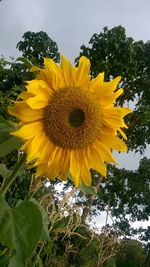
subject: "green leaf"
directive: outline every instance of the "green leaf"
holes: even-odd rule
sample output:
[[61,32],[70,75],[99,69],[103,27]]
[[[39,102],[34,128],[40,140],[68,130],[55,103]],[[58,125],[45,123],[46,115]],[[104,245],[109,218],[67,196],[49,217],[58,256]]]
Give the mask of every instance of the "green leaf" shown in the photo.
[[88,195],[86,194],[91,195],[97,196],[97,194],[95,190],[95,187],[93,186],[88,186],[90,187],[86,186],[83,182],[81,186],[80,185],[80,190],[84,193],[82,194]]
[[1,163],[0,166],[0,175],[5,179],[10,175],[12,171],[8,170],[6,167],[6,165]]
[[8,246],[10,248],[14,248],[16,251],[16,255],[11,258],[10,262],[8,267],[21,267],[27,258],[31,255],[34,250],[37,243],[41,235],[42,227],[42,219],[40,211],[37,206],[33,202],[29,201],[25,201],[20,204],[17,208],[11,209],[5,200],[1,197],[0,204],[0,211],[1,209],[0,218],[0,242],[4,245]]
[[17,61],[19,61],[23,62],[28,69],[31,69],[33,66],[33,64],[31,63],[32,62],[27,59],[23,57],[19,57],[18,56]]
[[[82,194],[88,195],[86,194],[91,195],[97,196],[97,194],[95,190],[95,187],[93,186],[86,186],[82,181],[82,185],[78,188],[84,193]],[[73,182],[74,182],[72,177],[70,173],[67,175],[68,179],[69,179]]]
[[9,262],[10,258],[10,256],[4,255],[2,256],[0,256],[0,267],[8,267]]
[[38,201],[37,201],[33,198],[29,200],[32,201],[39,209],[41,213],[42,219],[42,230],[40,240],[47,241],[49,241],[50,240],[49,235],[48,227],[49,223],[49,219],[47,214],[44,208],[40,205]]
[[6,119],[2,116],[0,114],[0,131],[5,132],[9,132],[15,130],[17,127],[17,123],[14,122]]
[[0,144],[0,156],[4,156],[11,152],[12,151],[16,149],[19,149],[20,147],[23,143],[22,141],[15,137],[9,136],[10,137],[6,140],[5,140],[1,143]]
[[38,262],[38,266],[40,267],[44,267],[42,260],[40,257],[38,257],[37,262]]
[[23,142],[19,139],[9,134],[11,132],[15,130],[16,128],[16,123],[7,120],[2,116],[0,116],[0,156],[4,156],[8,154],[12,151],[19,148],[22,144]]
[[15,248],[15,243],[13,233],[13,225],[11,225],[13,218],[12,220],[12,215],[11,210],[9,206],[6,201],[2,198],[0,200],[0,233],[0,242],[4,245],[8,246],[10,248]]

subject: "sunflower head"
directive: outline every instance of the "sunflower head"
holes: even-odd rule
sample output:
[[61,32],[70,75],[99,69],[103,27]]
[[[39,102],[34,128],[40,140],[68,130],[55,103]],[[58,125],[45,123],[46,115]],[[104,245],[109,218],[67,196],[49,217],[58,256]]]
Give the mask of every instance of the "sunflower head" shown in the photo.
[[85,57],[81,57],[79,63],[78,67],[72,66],[64,55],[61,59],[61,64],[56,64],[52,59],[44,58],[44,69],[33,67],[32,71],[39,71],[35,79],[27,82],[26,90],[19,95],[12,108],[9,108],[9,113],[15,116],[20,120],[19,129],[11,134],[24,140],[24,144],[22,148],[27,154],[27,161],[31,162],[35,159],[35,165],[37,169],[36,176],[44,175],[50,179],[59,178],[62,180],[66,180],[69,171],[70,172],[77,187],[84,182],[88,187],[91,183],[91,178],[90,169],[94,169],[104,176],[106,176],[106,162],[116,163],[111,150],[126,151],[127,148],[123,141],[117,136],[121,134],[124,139],[127,139],[121,128],[127,128],[123,117],[132,111],[124,107],[121,108],[114,106],[116,100],[123,92],[123,88],[117,89],[117,86],[121,78],[118,77],[108,82],[104,82],[104,73],[100,73],[95,79],[91,79],[89,74],[90,70],[90,61]]

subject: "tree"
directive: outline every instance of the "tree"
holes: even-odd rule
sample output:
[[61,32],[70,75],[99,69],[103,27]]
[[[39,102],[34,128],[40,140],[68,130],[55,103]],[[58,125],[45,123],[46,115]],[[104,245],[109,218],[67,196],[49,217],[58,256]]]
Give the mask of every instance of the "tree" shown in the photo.
[[41,31],[36,33],[35,32],[27,31],[29,32],[25,32],[22,37],[23,39],[23,41],[21,41],[17,44],[17,48],[22,52],[23,57],[24,57],[29,60],[34,64],[37,64],[42,65],[43,63],[43,58],[46,57],[52,58],[54,61],[59,62],[60,56],[58,50],[57,44],[48,36],[46,32]]
[[[119,169],[114,166],[108,166],[108,173],[107,178],[100,182],[98,175],[94,172],[92,172],[93,180],[93,185],[98,183],[100,183],[97,195],[97,198],[91,195],[87,195],[87,198],[82,199],[81,193],[79,196],[79,204],[81,203],[84,208],[82,212],[87,211],[85,216],[84,221],[86,220],[89,214],[95,215],[99,214],[103,211],[107,211],[109,216],[113,219],[113,224],[119,236],[132,237],[130,236],[138,235],[142,242],[147,242],[147,250],[149,246],[149,228],[145,229],[133,229],[131,226],[131,222],[138,221],[149,221],[150,211],[149,205],[150,201],[149,187],[150,177],[150,159],[144,158],[140,161],[139,168],[135,171],[131,171],[123,169]],[[111,226],[106,226],[111,229]]]
[[[43,61],[43,57],[49,57],[55,60],[55,61],[59,61],[59,57],[60,57],[58,50],[57,44],[44,32],[43,31],[37,32],[38,33],[28,31],[23,34],[23,41],[20,41],[17,45],[17,47],[22,54],[20,55],[31,61],[33,64],[38,65],[42,65]],[[16,98],[20,91],[22,91],[24,87],[24,82],[27,80],[31,80],[33,77],[33,73],[29,72],[27,68],[24,64],[14,61],[15,60],[11,58],[9,61],[2,58],[1,57],[0,64],[0,92],[2,92],[4,99],[7,91],[7,95],[6,99],[10,98],[11,99],[16,99]]]

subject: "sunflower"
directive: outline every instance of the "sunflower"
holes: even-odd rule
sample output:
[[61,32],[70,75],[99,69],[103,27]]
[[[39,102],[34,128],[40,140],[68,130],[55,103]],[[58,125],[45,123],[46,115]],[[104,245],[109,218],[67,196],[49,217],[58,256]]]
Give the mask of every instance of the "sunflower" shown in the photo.
[[22,92],[14,103],[13,107],[9,108],[9,113],[18,118],[20,122],[18,129],[11,134],[20,138],[25,142],[22,148],[27,154],[27,163],[33,162],[36,167],[36,177],[43,175],[51,179],[58,178],[65,181],[69,171],[77,187],[83,183],[88,186],[91,184],[91,178],[90,169],[94,169],[105,177],[106,175],[106,162],[117,163],[112,154],[112,150],[122,151],[126,151],[127,147],[123,141],[117,136],[121,134],[124,139],[127,139],[122,129],[127,127],[123,119],[131,110],[124,107],[121,108],[114,106],[116,99],[123,93],[123,89],[116,89],[121,77],[117,77],[109,82],[104,82],[104,73],[100,73],[96,78],[92,79],[89,74],[90,70],[90,61],[85,57],[81,57],[79,63],[78,67],[72,66],[65,56],[61,56],[61,64],[56,64],[52,59],[44,58],[44,68],[33,67],[31,71],[36,71],[36,79],[27,82],[26,91]]

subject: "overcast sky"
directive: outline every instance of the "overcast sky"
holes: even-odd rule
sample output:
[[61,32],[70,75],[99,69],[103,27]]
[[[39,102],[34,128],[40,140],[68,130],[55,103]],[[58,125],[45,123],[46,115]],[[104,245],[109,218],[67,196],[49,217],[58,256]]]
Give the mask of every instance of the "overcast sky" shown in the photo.
[[[6,57],[11,56],[18,57],[18,52],[16,49],[16,45],[21,39],[24,32],[29,31],[45,31],[58,45],[60,53],[63,53],[73,62],[75,58],[79,55],[80,47],[83,43],[87,45],[91,37],[95,33],[100,33],[105,26],[111,28],[115,26],[122,25],[126,30],[127,36],[131,36],[136,40],[143,40],[145,41],[150,40],[150,0],[72,0],[3,0],[0,3],[0,56],[2,54]],[[117,155],[117,158],[120,163],[120,167],[125,167],[129,169],[136,169],[140,158],[139,154],[130,153],[130,155],[126,154]]]
[[0,54],[7,56],[16,56],[17,54],[16,45],[21,39],[24,32],[29,31],[46,31],[49,36],[55,41],[57,42],[60,52],[66,54],[72,61],[78,56],[81,44],[87,44],[93,34],[101,32],[104,26],[111,28],[120,24],[126,28],[127,36],[131,36],[136,40],[142,40],[147,41],[150,37],[150,31],[149,27],[150,23],[150,0],[73,0],[3,0],[0,3]]

